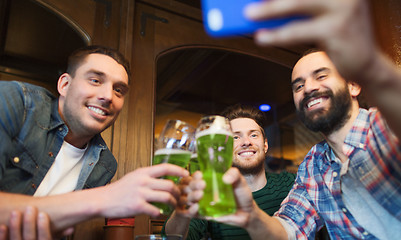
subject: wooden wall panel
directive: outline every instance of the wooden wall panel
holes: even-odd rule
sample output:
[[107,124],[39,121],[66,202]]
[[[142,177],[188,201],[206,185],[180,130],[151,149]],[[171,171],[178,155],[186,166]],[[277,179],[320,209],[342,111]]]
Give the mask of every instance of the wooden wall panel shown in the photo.
[[371,0],[372,5],[373,19],[375,26],[376,36],[380,45],[385,52],[401,67],[401,0],[387,0],[375,1]]
[[96,2],[93,0],[70,0],[66,1],[62,0],[33,0],[56,13],[67,22],[71,25],[79,32],[86,37],[87,42],[90,43],[92,39],[90,38],[93,36],[96,23],[95,22]]

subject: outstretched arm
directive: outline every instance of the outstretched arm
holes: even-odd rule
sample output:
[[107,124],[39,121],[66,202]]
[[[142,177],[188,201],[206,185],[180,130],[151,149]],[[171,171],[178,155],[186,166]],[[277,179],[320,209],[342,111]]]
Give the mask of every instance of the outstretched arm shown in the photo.
[[[0,240],[24,240],[28,239],[35,240],[49,240],[53,239],[51,232],[50,220],[47,214],[43,212],[39,212],[35,207],[28,206],[24,212],[16,211],[12,211],[8,226],[4,224],[0,225]],[[72,234],[74,228],[69,228],[57,235],[59,237],[66,236]]]
[[[237,205],[237,210],[235,214],[214,218],[215,221],[240,227],[246,229],[252,239],[256,240],[261,239],[261,240],[272,239],[288,239],[286,232],[280,222],[275,218],[271,217],[257,206],[256,202],[253,200],[252,193],[244,178],[237,168],[230,168],[223,177],[223,181],[228,184],[232,184]],[[196,178],[191,186],[201,186],[203,180],[200,178]],[[198,194],[204,188],[203,184],[203,188],[199,188],[187,195],[190,197],[193,194]]]
[[179,234],[183,236],[183,239],[186,239],[188,234],[189,229],[189,225],[192,218],[198,217],[198,214],[197,214],[199,206],[197,204],[204,194],[201,190],[205,187],[205,183],[202,180],[202,176],[199,171],[194,173],[193,177],[187,177],[180,180],[179,186],[181,191],[181,195],[179,201],[175,210],[167,221],[165,225],[165,232],[168,234]]
[[260,30],[255,35],[256,42],[261,45],[276,45],[280,46],[292,44],[314,44],[326,51],[342,76],[361,85],[371,103],[378,107],[397,136],[401,140],[401,104],[395,104],[401,102],[401,70],[382,53],[376,44],[373,33],[373,28],[371,22],[369,1],[363,0],[328,0],[324,1],[318,0],[271,0],[253,4],[246,9],[246,14],[250,19],[258,20],[300,14],[310,16],[307,20],[293,22],[273,30]]
[[154,166],[138,169],[126,175],[121,179],[109,185],[102,187],[87,190],[83,190],[65,194],[46,197],[36,197],[0,192],[0,224],[8,224],[11,212],[16,211],[23,212],[27,206],[35,206],[39,211],[47,213],[50,218],[52,228],[52,232],[59,232],[80,222],[96,217],[108,217],[112,218],[121,217],[131,217],[140,214],[145,214],[155,217],[160,215],[159,209],[151,204],[151,202],[163,202],[175,206],[180,192],[178,188],[172,181],[157,178],[166,175],[173,175],[183,177],[188,176],[188,172],[184,169],[170,164],[162,164]]

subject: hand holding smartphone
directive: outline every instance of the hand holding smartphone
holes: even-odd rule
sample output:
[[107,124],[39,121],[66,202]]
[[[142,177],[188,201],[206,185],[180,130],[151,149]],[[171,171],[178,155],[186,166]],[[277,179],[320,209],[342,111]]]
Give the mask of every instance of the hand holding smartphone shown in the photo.
[[210,36],[217,37],[225,37],[244,34],[252,34],[257,30],[263,28],[273,28],[281,26],[291,21],[302,19],[305,17],[298,16],[266,20],[264,21],[252,21],[246,18],[244,14],[244,7],[251,3],[263,1],[261,0],[202,0],[202,8],[204,24],[206,31]]

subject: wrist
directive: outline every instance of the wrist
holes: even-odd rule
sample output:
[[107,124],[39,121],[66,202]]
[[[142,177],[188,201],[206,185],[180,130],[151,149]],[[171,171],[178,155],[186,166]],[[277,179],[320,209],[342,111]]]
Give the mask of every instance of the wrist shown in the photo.
[[265,214],[266,215],[267,215],[264,211],[260,209],[256,203],[257,202],[253,202],[253,206],[251,211],[250,212],[246,223],[244,227],[248,232],[252,232],[255,228],[256,230],[260,224],[261,221]]

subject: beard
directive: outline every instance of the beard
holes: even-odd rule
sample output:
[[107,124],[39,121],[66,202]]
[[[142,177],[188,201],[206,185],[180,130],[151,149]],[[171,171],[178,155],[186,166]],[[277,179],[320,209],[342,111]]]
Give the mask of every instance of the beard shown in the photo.
[[[345,87],[339,90],[336,95],[330,90],[320,93],[315,92],[305,97],[300,103],[297,110],[297,115],[307,128],[315,132],[321,132],[325,135],[328,135],[333,132],[341,128],[346,122],[350,117],[349,113],[352,105],[351,98],[350,94],[346,84]],[[331,101],[330,105],[328,110],[320,109],[316,111],[311,112],[307,114],[305,111],[305,103],[312,98],[319,97],[324,96],[328,97]]]
[[264,171],[265,155],[262,157],[255,162],[248,163],[248,162],[243,163],[240,161],[233,161],[233,162],[232,166],[238,168],[238,169],[242,175],[255,175],[261,172],[262,171]]

